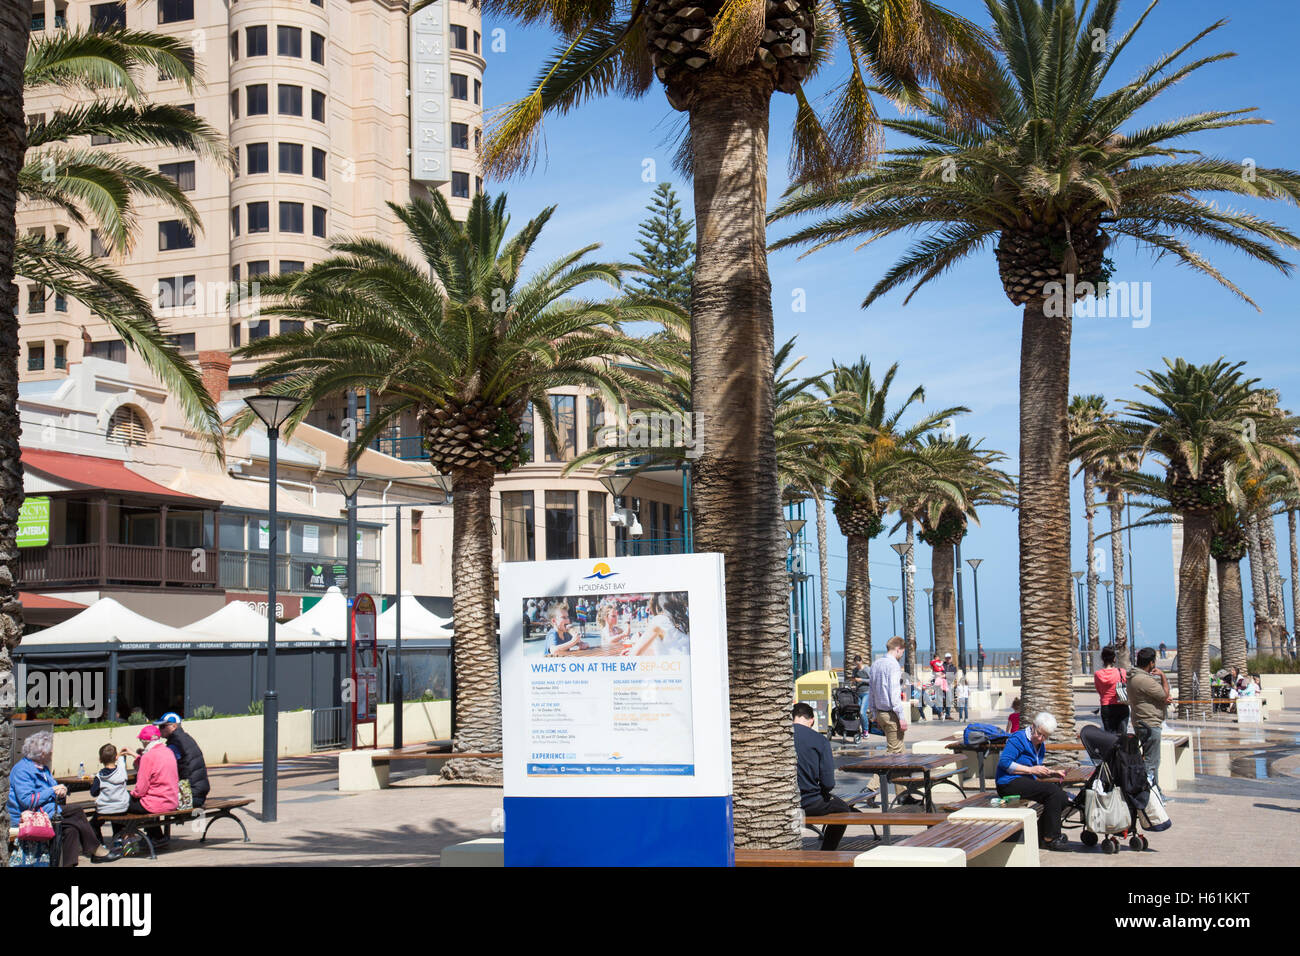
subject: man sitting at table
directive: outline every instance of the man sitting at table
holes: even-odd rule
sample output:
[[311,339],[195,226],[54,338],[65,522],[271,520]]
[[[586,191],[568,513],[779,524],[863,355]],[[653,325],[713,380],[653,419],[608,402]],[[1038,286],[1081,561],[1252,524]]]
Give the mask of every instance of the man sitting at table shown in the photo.
[[[835,813],[856,812],[852,806],[832,793],[835,783],[835,767],[832,749],[827,738],[816,730],[815,712],[807,703],[797,702],[792,709],[797,762],[797,776],[800,793],[801,806],[807,816],[818,816]],[[835,850],[847,828],[842,825],[825,827],[821,850]]]
[[1068,841],[1061,831],[1061,817],[1070,799],[1062,786],[1051,778],[1061,779],[1064,774],[1043,765],[1046,741],[1057,728],[1056,718],[1050,713],[1040,711],[1029,728],[1017,731],[1008,740],[1002,751],[997,767],[997,791],[1000,796],[1019,796],[1043,804],[1044,809],[1040,819],[1040,835],[1042,848],[1050,850],[1065,850],[1068,846]]
[[552,603],[548,611],[548,616],[552,625],[546,636],[545,645],[547,655],[552,656],[572,651],[587,649],[587,645],[581,640],[581,634],[570,630],[568,606],[566,601],[560,600]]

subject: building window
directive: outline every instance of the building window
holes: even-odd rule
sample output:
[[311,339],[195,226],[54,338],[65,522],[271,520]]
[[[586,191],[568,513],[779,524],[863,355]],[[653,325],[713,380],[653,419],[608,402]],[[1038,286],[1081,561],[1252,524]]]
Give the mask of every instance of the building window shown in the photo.
[[477,55],[481,55],[481,35],[479,31],[474,31],[473,36],[473,52]]
[[327,234],[326,222],[327,212],[325,208],[317,206],[313,206],[313,220],[312,233],[314,236],[324,238]]
[[194,5],[193,0],[158,0],[158,23],[165,23],[179,22],[194,19]]
[[546,560],[578,558],[577,535],[577,492],[561,491],[545,491],[546,519]]
[[90,249],[92,258],[108,258],[109,252],[102,239],[98,230],[90,229]]
[[92,134],[90,142],[92,146],[108,145],[119,142],[114,136],[106,134]]
[[283,142],[278,145],[279,157],[278,169],[280,173],[303,174],[303,148],[301,144]]
[[122,363],[126,363],[126,345],[120,340],[114,339],[89,343],[84,353],[89,357]]
[[311,3],[320,7],[324,7],[324,0],[311,0]]
[[177,108],[194,114],[195,112],[195,103],[189,103],[187,104],[179,104]]
[[194,248],[195,244],[194,236],[186,224],[178,220],[164,220],[159,223],[158,232],[159,251],[167,251]]
[[[300,260],[279,260],[279,273],[282,275],[300,273],[304,271],[305,265],[304,261]],[[280,326],[283,330],[283,321]]]
[[248,322],[248,336],[250,343],[270,335],[270,319],[261,319]]
[[475,79],[474,82],[474,95],[473,102],[477,105],[481,105],[481,100],[482,84],[481,80]]
[[587,427],[587,434],[586,449],[598,448],[598,435],[604,424],[604,405],[601,399],[595,396],[587,396],[586,401]]
[[265,115],[269,113],[269,93],[267,84],[254,84],[246,87],[246,95],[247,115]]
[[464,149],[468,149],[469,145],[469,129],[468,124],[463,123],[451,122],[451,144],[453,148]]
[[194,274],[183,276],[165,277],[157,280],[157,293],[155,303],[157,308],[163,309],[195,305],[197,288]]
[[460,74],[450,73],[451,87],[451,96],[453,99],[464,100],[468,100],[468,77]]
[[168,342],[182,352],[194,352],[196,347],[196,337],[195,333],[179,333],[166,335]]
[[279,323],[279,334],[283,335],[286,334],[299,333],[304,330],[304,321],[300,320],[288,320],[282,319]]
[[45,367],[45,347],[43,343],[41,344],[29,344],[28,349],[28,354],[27,371],[42,371]]
[[[249,234],[270,232],[269,213],[269,202],[262,201],[247,203],[247,230]],[[250,264],[250,278],[252,274],[252,264]]]
[[301,58],[302,54],[302,28],[287,26],[277,26],[277,56]]
[[195,174],[195,161],[186,161],[185,162],[165,163],[159,165],[159,172],[173,181],[182,192],[194,191],[196,185]]
[[270,265],[269,260],[253,260],[248,263],[248,276],[250,280],[270,273]]
[[111,416],[106,435],[108,441],[128,445],[144,444],[148,434],[148,426],[144,418],[137,409],[131,406],[121,406]]
[[55,312],[67,313],[67,298],[62,294],[56,293],[54,298]]
[[234,31],[229,36],[229,43],[230,57],[233,62],[239,60],[239,38],[238,31]]
[[313,62],[324,65],[325,61],[325,38],[320,34],[312,32],[310,39],[310,54]]
[[410,517],[411,521],[410,540],[410,560],[412,564],[422,564],[423,551],[422,536],[422,530],[423,512],[418,510],[412,510]]
[[250,143],[247,147],[247,170],[249,174],[265,173],[269,172],[269,143]]
[[54,369],[59,370],[66,369],[67,363],[67,347],[65,342],[56,342],[54,352]]
[[533,405],[530,401],[526,408],[519,427],[522,438],[522,462],[526,464],[534,460],[534,410]]
[[303,107],[302,86],[281,84],[278,87],[278,113],[284,115],[301,116]]
[[313,90],[311,96],[311,117],[314,121],[325,122],[325,114],[326,94],[320,91]]
[[[189,75],[193,75],[195,71],[196,54],[193,48],[177,51],[176,56],[181,62]],[[165,69],[160,69],[158,75],[158,81],[165,82],[176,78]]]
[[233,237],[239,237],[241,233],[241,218],[239,206],[232,206],[230,215],[231,221],[231,229]]
[[476,176],[475,179],[475,190],[476,194],[483,194],[483,181],[482,177]]
[[28,292],[28,305],[27,312],[30,314],[43,314],[45,310],[46,292],[43,286],[34,285],[29,287]]
[[297,202],[279,202],[279,231],[283,233],[302,233],[304,229],[304,204]]
[[587,498],[588,506],[588,525],[587,530],[589,558],[607,557],[606,540],[607,536],[606,505],[606,494],[597,492],[588,492]]
[[231,348],[239,348],[242,344],[242,332],[240,324],[236,323],[231,325],[230,330],[230,344]]
[[237,90],[236,90],[231,92],[229,96],[230,100],[230,108],[232,119],[240,119],[239,94]]
[[268,54],[268,27],[264,26],[250,26],[245,29],[245,44],[247,56],[264,56]]
[[547,435],[545,443],[545,453],[547,462],[570,461],[576,454],[576,396],[550,395],[549,400],[559,446],[558,450]]
[[459,172],[453,171],[452,175],[451,190],[452,196],[456,198],[469,198],[470,194],[469,178],[469,174],[465,172]]
[[108,3],[93,4],[90,9],[91,13],[91,29],[97,31],[105,31],[113,29],[124,29],[126,25],[126,6],[124,2],[112,2]]
[[534,494],[531,490],[520,492],[501,492],[502,520],[502,548],[504,561],[535,561],[535,535],[533,505]]
[[452,24],[450,27],[450,32],[453,48],[460,50],[468,50],[468,30],[466,26]]
[[326,154],[325,150],[313,147],[312,152],[312,176],[323,181],[326,177]]

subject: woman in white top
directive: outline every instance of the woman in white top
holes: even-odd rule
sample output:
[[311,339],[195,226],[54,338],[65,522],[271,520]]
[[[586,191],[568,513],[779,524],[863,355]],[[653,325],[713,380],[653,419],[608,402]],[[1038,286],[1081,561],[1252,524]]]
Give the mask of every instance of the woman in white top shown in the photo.
[[677,594],[656,594],[650,600],[648,609],[651,615],[641,639],[636,646],[624,652],[625,655],[640,656],[669,655],[689,655],[689,617],[686,603]]

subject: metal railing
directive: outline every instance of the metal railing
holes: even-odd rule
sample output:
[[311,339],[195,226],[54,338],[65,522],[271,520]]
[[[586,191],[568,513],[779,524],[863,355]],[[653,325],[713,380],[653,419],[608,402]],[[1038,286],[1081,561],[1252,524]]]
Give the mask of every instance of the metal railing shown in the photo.
[[[254,552],[222,551],[220,557],[220,587],[234,589],[266,590],[268,582],[267,555]],[[346,565],[346,559],[326,557],[307,559],[297,556],[280,556],[277,563],[277,589],[296,592],[320,591],[309,584],[313,575],[312,568],[320,566]],[[372,592],[381,590],[380,561],[362,559],[357,562],[358,591]]]
[[347,745],[348,723],[346,706],[318,708],[312,710],[312,752],[341,748]]
[[421,435],[383,437],[376,439],[374,445],[375,449],[393,457],[403,460],[427,460],[429,455]]

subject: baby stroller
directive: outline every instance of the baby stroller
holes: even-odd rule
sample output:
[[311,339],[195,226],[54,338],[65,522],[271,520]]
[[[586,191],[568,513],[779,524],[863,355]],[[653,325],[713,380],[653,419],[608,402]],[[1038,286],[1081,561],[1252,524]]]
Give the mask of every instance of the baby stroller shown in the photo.
[[857,693],[850,687],[841,687],[836,690],[834,706],[832,710],[832,737],[838,736],[848,741],[851,736],[853,744],[859,742],[864,734],[862,715]]
[[[1137,738],[1131,734],[1121,735],[1106,731],[1095,725],[1084,725],[1079,732],[1079,738],[1095,767],[1087,782],[1067,809],[1062,821],[1077,815],[1083,845],[1091,847],[1101,842],[1103,851],[1109,854],[1118,852],[1121,839],[1127,838],[1130,849],[1141,851],[1149,848],[1147,837],[1139,832],[1138,819],[1149,818],[1146,812],[1156,810],[1150,804],[1159,803],[1163,813],[1163,805],[1150,787]],[[1104,794],[1119,793],[1125,812],[1103,830],[1091,830],[1088,812],[1088,794],[1099,780]]]

